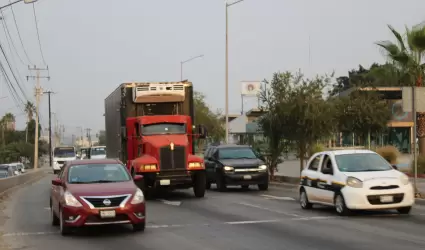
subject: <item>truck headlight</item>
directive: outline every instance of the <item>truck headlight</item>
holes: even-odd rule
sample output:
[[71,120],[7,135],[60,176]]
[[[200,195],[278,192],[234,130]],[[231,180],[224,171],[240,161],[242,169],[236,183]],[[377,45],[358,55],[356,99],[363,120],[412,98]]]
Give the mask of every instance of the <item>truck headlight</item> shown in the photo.
[[224,166],[223,170],[224,168],[224,171],[229,172],[234,171],[234,168],[229,166]]
[[347,186],[349,186],[355,188],[362,188],[363,186],[363,182],[360,180],[354,177],[348,177],[346,182]]
[[80,207],[83,205],[68,191],[67,190],[64,194],[64,200],[66,205],[69,206],[76,207]]
[[132,198],[131,204],[139,204],[144,202],[144,195],[142,191],[138,188],[134,195],[133,200]]
[[202,168],[203,167],[201,163],[199,162],[193,162],[189,163],[189,169],[192,168]]
[[257,168],[259,168],[259,171],[266,171],[267,170],[267,166],[265,165],[261,165]]
[[409,177],[403,174],[400,178],[400,182],[404,185],[408,185],[410,182]]

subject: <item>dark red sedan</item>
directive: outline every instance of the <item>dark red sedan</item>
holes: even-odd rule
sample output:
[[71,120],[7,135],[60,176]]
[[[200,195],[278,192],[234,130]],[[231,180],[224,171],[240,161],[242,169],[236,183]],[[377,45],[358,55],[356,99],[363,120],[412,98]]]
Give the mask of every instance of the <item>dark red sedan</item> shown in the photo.
[[73,228],[85,226],[90,226],[112,224],[132,224],[134,231],[144,231],[145,227],[145,218],[146,214],[144,194],[136,185],[134,181],[142,180],[143,176],[136,176],[132,178],[127,169],[120,161],[113,159],[103,159],[101,160],[80,160],[67,162],[58,175],[52,182],[50,201],[51,215],[52,225],[59,225],[61,234],[64,235],[69,234]]

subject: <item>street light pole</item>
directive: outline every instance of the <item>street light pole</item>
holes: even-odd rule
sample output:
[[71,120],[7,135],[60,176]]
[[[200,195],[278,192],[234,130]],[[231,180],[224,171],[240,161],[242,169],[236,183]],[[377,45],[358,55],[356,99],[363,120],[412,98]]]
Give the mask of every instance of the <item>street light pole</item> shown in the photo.
[[181,81],[183,81],[183,64],[191,61],[198,58],[202,58],[205,56],[202,54],[197,56],[196,56],[188,59],[184,61],[181,61],[180,64]]
[[225,3],[225,112],[226,126],[226,130],[225,137],[226,143],[228,143],[229,137],[229,101],[228,94],[229,90],[228,77],[228,7],[229,7],[245,0],[239,0],[229,4],[226,0]]
[[37,2],[39,0],[16,0],[18,1],[10,2],[10,3],[0,7],[0,10],[11,6],[17,3],[24,1],[25,4],[29,4]]

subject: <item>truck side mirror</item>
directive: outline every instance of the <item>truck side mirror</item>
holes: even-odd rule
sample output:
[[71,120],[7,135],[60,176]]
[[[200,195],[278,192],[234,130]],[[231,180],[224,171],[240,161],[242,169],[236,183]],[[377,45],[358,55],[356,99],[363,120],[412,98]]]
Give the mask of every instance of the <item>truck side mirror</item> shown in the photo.
[[200,139],[205,139],[207,136],[207,130],[205,126],[203,125],[198,125],[196,126],[197,134],[198,134]]

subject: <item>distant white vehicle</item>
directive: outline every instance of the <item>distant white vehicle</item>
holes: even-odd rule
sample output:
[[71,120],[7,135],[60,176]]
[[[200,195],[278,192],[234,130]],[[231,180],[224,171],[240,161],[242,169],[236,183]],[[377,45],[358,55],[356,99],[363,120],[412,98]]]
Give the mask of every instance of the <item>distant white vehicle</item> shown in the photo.
[[54,174],[58,174],[66,161],[72,161],[77,159],[76,156],[76,152],[75,147],[71,146],[67,146],[63,147],[55,147],[53,151],[53,166],[52,166]]
[[106,146],[95,146],[90,148],[90,159],[106,159]]
[[26,172],[24,164],[19,162],[14,162],[16,163],[11,163],[8,165],[15,166],[17,170],[17,171],[21,173],[25,173]]

